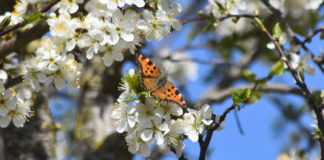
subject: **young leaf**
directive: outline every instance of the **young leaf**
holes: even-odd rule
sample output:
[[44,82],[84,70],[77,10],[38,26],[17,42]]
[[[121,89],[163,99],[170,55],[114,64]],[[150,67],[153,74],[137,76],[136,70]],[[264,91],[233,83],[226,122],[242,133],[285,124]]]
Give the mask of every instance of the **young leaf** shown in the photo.
[[41,14],[43,13],[39,12],[35,12],[33,13],[29,16],[25,16],[25,15],[22,16],[24,19],[26,23],[27,24],[35,22],[39,20],[40,20]]
[[277,22],[273,29],[273,36],[276,40],[280,40],[279,39],[282,33],[282,28],[281,30],[279,22]]
[[248,100],[247,99],[248,103],[255,103],[256,102],[261,98],[262,94],[260,91],[251,91],[251,94]]
[[269,76],[280,75],[285,71],[284,63],[283,61],[279,61],[273,66],[272,67],[269,73]]
[[4,29],[5,28],[10,24],[11,20],[11,16],[6,16],[8,17],[5,17],[2,21],[0,25],[0,30]]
[[244,101],[248,100],[251,95],[251,90],[250,88],[240,89],[232,89],[234,88],[230,89],[230,90],[232,94],[232,98],[235,105],[239,105],[242,102],[246,102]]
[[258,27],[262,29],[263,31],[265,28],[265,27],[263,23],[263,20],[262,20],[258,18],[254,18],[257,23]]
[[243,69],[242,75],[243,73],[243,77],[249,81],[251,81],[251,82],[256,80],[256,75],[252,72],[248,71],[250,70],[245,69],[244,71]]
[[128,84],[131,90],[132,90],[136,93],[141,93],[143,90],[141,86],[140,78],[140,74],[138,72],[134,72],[136,73],[132,76],[128,73],[126,74],[128,75],[124,77],[124,79]]

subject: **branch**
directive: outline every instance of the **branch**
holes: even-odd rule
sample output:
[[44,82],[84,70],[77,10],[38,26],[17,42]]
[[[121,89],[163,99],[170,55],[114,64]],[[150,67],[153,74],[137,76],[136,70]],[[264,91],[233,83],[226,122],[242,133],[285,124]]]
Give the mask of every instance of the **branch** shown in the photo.
[[302,40],[302,44],[304,44],[311,41],[313,37],[315,37],[318,33],[323,32],[324,32],[324,29],[322,28],[318,28],[320,29],[317,29],[305,38],[303,42]]
[[0,44],[0,59],[4,59],[7,55],[13,52],[26,45],[33,40],[38,39],[44,35],[49,29],[47,24],[38,24],[26,32],[24,32],[20,33],[16,36],[6,41],[2,41]]
[[[290,38],[298,44],[306,51],[310,53],[311,53],[312,59],[314,59],[315,55],[315,54],[311,52],[307,46],[304,44],[309,41],[310,41],[310,39],[314,37],[317,33],[323,31],[323,29],[321,30],[319,29],[315,31],[312,35],[306,38],[303,42],[297,37],[292,29],[285,19],[282,16],[282,15],[281,11],[273,7],[268,1],[269,0],[262,0],[263,4],[277,17],[281,24],[285,27]],[[318,62],[313,60],[320,70],[324,73],[324,69],[321,64],[321,63]]]
[[[206,155],[207,151],[207,149],[211,141],[214,130],[217,130],[225,119],[228,113],[236,108],[237,107],[233,104],[231,107],[227,108],[219,118],[219,119],[214,122],[207,131],[205,140],[203,140],[203,137],[199,137],[200,151],[199,160],[205,160]],[[213,119],[217,118],[215,117],[217,116],[213,115]]]
[[[8,28],[3,31],[0,32],[0,36],[2,36],[10,32],[26,25],[26,21],[24,19],[23,21],[17,24],[12,26],[13,27]],[[40,10],[41,13],[47,12],[49,10],[56,4],[61,0],[56,0],[52,2],[47,4],[47,5]]]
[[[297,72],[292,66],[288,59],[283,50],[278,43],[270,33],[265,27],[260,26],[260,28],[267,36],[273,44],[274,44],[277,51],[282,60],[284,61],[287,66],[289,71],[292,75],[297,85],[302,89],[305,94],[308,101],[308,103],[311,108],[315,113],[318,121],[318,126],[322,133],[324,133],[324,115],[322,115],[322,110],[324,110],[324,105],[322,104],[320,105],[316,104],[315,99],[315,98],[310,91],[307,86],[305,82],[300,79]],[[321,149],[321,154],[323,160],[324,158],[324,138],[323,136],[318,140],[320,141]]]
[[[258,15],[244,14],[228,14],[220,17],[216,17],[215,20],[217,22],[219,22],[229,18],[246,18],[253,19],[257,17],[258,17]],[[191,22],[206,20],[208,20],[204,17],[196,17],[194,18],[182,20],[181,19],[180,23],[185,24]]]
[[207,61],[198,59],[190,58],[177,58],[177,59],[170,57],[172,56],[168,56],[163,58],[162,57],[160,58],[164,60],[168,60],[172,62],[190,62],[202,64],[210,65],[214,65],[229,64],[229,65],[232,63],[228,62],[227,62],[223,60],[217,60]]
[[[267,84],[267,85],[259,87],[257,90],[262,92],[265,93],[289,93],[298,95],[303,96],[303,91],[297,88],[296,88],[281,84]],[[230,97],[231,97],[231,92],[227,89],[223,90],[212,90],[206,93],[202,99],[202,103],[212,103],[221,102]],[[252,89],[255,88],[255,83],[251,83],[240,87],[237,88],[248,88]]]

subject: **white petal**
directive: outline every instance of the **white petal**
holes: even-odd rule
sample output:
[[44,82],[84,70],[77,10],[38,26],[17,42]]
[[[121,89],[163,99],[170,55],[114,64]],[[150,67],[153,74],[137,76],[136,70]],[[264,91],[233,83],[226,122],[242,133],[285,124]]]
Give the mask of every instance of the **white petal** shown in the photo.
[[42,83],[44,83],[47,79],[47,78],[46,74],[42,73],[37,73],[36,76],[37,76],[37,80],[38,80]]
[[108,67],[110,67],[112,65],[113,61],[112,55],[111,57],[109,54],[105,54],[103,58],[105,66]]
[[122,61],[124,58],[123,54],[119,52],[113,52],[112,56],[114,60],[118,61]]
[[125,120],[120,120],[116,129],[117,132],[120,133],[124,133],[122,132],[126,131],[127,127],[127,124]]
[[145,4],[144,0],[133,0],[133,2],[136,6],[142,8],[140,7],[144,7]]
[[20,115],[17,115],[13,117],[13,124],[17,127],[19,128],[24,126],[25,121],[26,123],[26,118],[24,116]]
[[126,42],[130,42],[134,40],[134,35],[131,33],[122,32],[121,35],[121,36]]
[[66,51],[68,51],[68,52],[73,50],[76,45],[76,41],[73,39],[69,41],[66,43]]
[[0,126],[1,128],[5,128],[9,125],[10,121],[9,117],[7,116],[0,116]]
[[6,106],[1,106],[0,109],[0,116],[6,116],[8,113],[10,111],[6,108],[4,107]]
[[128,118],[128,123],[131,128],[133,128],[135,126],[137,119],[135,117],[131,116],[129,117]]
[[162,145],[164,142],[164,138],[161,132],[156,132],[155,134],[155,138],[157,142],[157,145]]
[[147,142],[148,141],[152,139],[153,134],[152,130],[145,130],[145,131],[141,133],[141,138],[142,140]]
[[4,70],[0,70],[0,79],[1,83],[3,83],[7,80],[8,76],[6,72]]
[[55,80],[55,85],[56,89],[60,90],[64,88],[64,79],[63,79],[60,77],[56,77]]

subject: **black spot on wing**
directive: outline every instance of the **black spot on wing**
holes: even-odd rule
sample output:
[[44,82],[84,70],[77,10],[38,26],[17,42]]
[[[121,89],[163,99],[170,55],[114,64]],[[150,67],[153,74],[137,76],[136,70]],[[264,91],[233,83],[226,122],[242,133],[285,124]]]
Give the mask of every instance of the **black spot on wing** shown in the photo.
[[147,63],[149,66],[153,65],[152,61],[150,61]]
[[179,93],[178,89],[177,91],[176,89],[175,94],[178,95]]

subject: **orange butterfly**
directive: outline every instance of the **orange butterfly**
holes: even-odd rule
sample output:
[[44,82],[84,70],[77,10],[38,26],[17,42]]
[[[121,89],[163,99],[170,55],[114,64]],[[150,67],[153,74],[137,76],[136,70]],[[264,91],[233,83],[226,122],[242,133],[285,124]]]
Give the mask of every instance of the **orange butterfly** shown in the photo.
[[174,102],[184,108],[186,108],[186,103],[183,99],[177,88],[173,85],[173,83],[167,80],[167,78],[157,66],[151,61],[149,59],[145,57],[141,54],[137,53],[136,56],[137,61],[139,62],[141,74],[141,79],[142,85],[146,91],[150,91],[152,96],[158,99],[168,101]]

